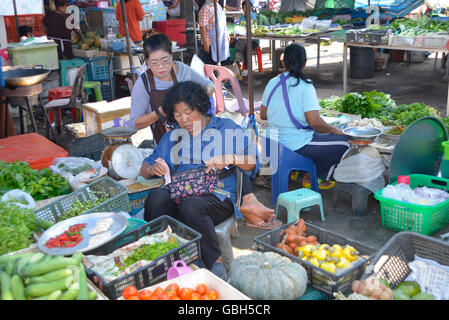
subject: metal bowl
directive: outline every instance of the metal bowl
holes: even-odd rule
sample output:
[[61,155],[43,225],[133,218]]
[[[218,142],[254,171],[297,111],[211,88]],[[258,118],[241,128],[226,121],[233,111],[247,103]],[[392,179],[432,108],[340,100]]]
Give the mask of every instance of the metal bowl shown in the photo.
[[351,140],[358,141],[373,141],[384,132],[380,129],[379,128],[363,127],[350,127],[352,128],[347,128],[343,129],[343,133],[348,136]]

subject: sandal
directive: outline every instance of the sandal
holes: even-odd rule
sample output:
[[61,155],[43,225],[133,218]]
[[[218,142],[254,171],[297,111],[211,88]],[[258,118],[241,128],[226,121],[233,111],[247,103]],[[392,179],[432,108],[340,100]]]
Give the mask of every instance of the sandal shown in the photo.
[[[318,179],[319,189],[321,190],[332,189],[335,185],[335,181],[323,181],[322,179]],[[307,180],[303,179],[302,184],[304,188],[311,188],[311,182]]]
[[259,175],[259,176],[255,178],[253,183],[256,185],[260,187],[265,187],[263,188],[271,189],[271,176],[265,176]]
[[263,220],[256,224],[254,224],[248,221],[246,221],[246,226],[260,229],[267,230],[271,230],[283,224],[282,223],[281,221],[276,219],[271,219],[273,220]]

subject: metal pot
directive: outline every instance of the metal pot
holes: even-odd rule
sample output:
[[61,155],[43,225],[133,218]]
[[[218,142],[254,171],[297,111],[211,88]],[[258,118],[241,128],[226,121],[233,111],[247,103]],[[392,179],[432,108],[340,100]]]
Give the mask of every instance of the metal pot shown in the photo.
[[47,77],[51,70],[43,69],[14,69],[12,70],[4,71],[3,73],[6,85],[9,86],[19,87],[24,86],[29,86],[37,84],[43,81]]
[[353,127],[349,128],[344,128],[343,133],[349,137],[353,141],[359,142],[363,144],[368,144],[374,142],[378,136],[382,134],[383,132],[381,129],[368,127]]

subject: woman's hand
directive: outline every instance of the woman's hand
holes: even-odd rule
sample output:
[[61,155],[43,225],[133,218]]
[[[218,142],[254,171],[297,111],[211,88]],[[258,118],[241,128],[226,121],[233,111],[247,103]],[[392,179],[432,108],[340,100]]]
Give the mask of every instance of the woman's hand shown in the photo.
[[206,162],[205,161],[206,167],[206,173],[208,173],[213,169],[217,170],[221,170],[230,165],[234,164],[235,155],[230,154],[232,155],[223,155],[215,156],[210,159]]
[[144,162],[141,171],[142,176],[147,179],[155,175],[161,177],[165,175],[165,174],[169,172],[169,168],[167,164],[162,158],[158,158],[154,164],[153,165],[149,165],[149,164]]

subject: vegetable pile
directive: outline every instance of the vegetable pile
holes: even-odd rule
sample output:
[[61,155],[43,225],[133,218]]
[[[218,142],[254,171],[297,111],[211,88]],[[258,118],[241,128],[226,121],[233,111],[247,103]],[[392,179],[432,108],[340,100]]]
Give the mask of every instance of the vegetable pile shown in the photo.
[[409,19],[405,18],[401,19],[397,19],[390,23],[390,27],[393,31],[397,32],[402,36],[414,36],[423,35],[431,33],[447,33],[449,29],[449,21],[446,21],[430,19],[427,17],[423,17],[418,19]]
[[87,277],[82,260],[83,255],[80,253],[75,253],[72,257],[56,256],[47,255],[40,252],[30,252],[17,254],[0,256],[1,300],[96,300],[97,292],[88,290]]
[[45,244],[46,247],[51,248],[66,248],[73,247],[79,244],[83,239],[81,232],[87,225],[85,222],[81,224],[77,224],[70,226],[68,230],[63,233],[62,234],[48,240]]
[[95,207],[108,200],[106,196],[101,194],[97,194],[98,199],[94,200],[80,201],[76,201],[70,204],[70,209],[65,211],[57,220],[57,222],[58,222],[71,218],[78,216],[87,211]]
[[122,295],[125,300],[217,300],[219,297],[217,290],[209,288],[207,285],[201,283],[197,285],[194,289],[186,287],[181,287],[176,283],[171,283],[164,289],[159,286],[155,287],[154,290],[144,289],[138,291],[135,286],[128,286],[122,291]]
[[15,189],[19,189],[28,193],[32,196],[34,200],[42,200],[62,195],[68,194],[70,191],[69,183],[65,178],[58,174],[53,174],[50,169],[46,168],[39,170],[31,169],[28,163],[20,161],[9,163],[4,161],[0,161],[0,196],[9,191]]

